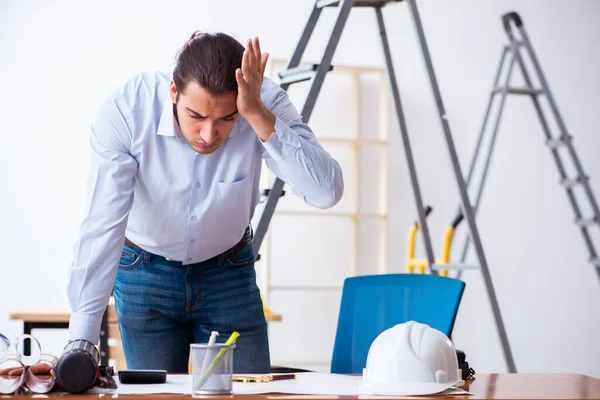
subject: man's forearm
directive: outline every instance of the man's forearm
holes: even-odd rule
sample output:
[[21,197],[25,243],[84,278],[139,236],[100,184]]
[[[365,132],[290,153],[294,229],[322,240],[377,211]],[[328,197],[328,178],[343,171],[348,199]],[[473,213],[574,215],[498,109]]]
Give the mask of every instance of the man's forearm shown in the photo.
[[271,157],[267,159],[267,164],[271,170],[292,186],[294,192],[300,195],[309,205],[320,208],[329,208],[336,204],[342,196],[344,187],[341,168],[328,152],[321,147],[312,134],[307,126],[299,120],[289,125],[280,120],[276,120],[276,133],[271,136],[268,142],[263,143]]
[[274,114],[264,107],[258,111],[250,116],[248,116],[247,120],[250,125],[256,133],[259,138],[262,142],[267,142],[271,136],[275,131],[276,118]]

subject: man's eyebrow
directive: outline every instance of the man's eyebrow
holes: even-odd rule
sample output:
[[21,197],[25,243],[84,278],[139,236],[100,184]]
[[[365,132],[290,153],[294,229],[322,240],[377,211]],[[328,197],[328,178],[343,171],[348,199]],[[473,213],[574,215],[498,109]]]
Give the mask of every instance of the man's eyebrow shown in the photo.
[[221,117],[221,119],[224,119],[229,118],[233,116],[238,113],[238,112],[237,108],[235,111],[225,116]]
[[[206,118],[206,116],[204,116],[193,110],[187,107],[185,107],[189,112],[193,114],[199,118]],[[221,117],[220,118],[220,119],[224,119],[229,118],[233,116],[238,113],[238,110],[235,110],[235,111],[225,116]]]

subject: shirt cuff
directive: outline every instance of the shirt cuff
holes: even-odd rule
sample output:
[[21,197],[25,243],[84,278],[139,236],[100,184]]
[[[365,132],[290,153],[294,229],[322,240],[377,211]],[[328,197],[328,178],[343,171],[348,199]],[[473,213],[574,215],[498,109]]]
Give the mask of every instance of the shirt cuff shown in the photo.
[[88,314],[71,313],[68,334],[68,340],[84,339],[96,345],[98,344],[101,325],[102,320],[102,316],[98,318],[98,317],[87,315]]
[[274,161],[281,161],[287,158],[294,153],[297,148],[301,147],[300,140],[297,133],[284,122],[278,118],[276,118],[275,131],[270,137],[268,141],[262,143],[268,154],[272,157]]

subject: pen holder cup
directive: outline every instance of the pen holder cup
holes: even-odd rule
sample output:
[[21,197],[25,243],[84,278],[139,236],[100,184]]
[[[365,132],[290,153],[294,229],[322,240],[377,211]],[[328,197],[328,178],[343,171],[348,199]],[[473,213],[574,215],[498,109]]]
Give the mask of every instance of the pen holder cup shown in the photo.
[[192,394],[232,394],[233,360],[235,345],[227,345],[223,343],[221,344],[191,344],[192,362]]

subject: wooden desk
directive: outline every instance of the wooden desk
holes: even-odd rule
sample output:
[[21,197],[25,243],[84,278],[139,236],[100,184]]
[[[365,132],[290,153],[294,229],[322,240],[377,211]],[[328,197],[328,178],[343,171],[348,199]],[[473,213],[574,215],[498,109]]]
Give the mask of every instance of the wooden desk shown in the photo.
[[[429,399],[440,400],[446,398],[466,400],[495,399],[501,400],[552,399],[600,399],[600,380],[583,375],[569,374],[477,374],[476,379],[467,383],[465,389],[469,391],[474,395],[456,396],[430,396],[408,397],[408,399]],[[268,394],[269,395],[219,396],[223,398],[266,400],[270,399],[277,400],[294,400],[299,399],[314,400],[351,399],[356,398],[347,396],[342,397],[332,396]],[[143,398],[158,400],[173,400],[190,399],[200,397],[208,398],[212,396],[197,396],[174,394],[146,395],[125,395],[119,394],[117,398],[136,400]],[[68,395],[71,400],[98,400],[107,395]],[[42,397],[57,399],[66,395],[59,393],[50,393]],[[23,398],[32,396],[12,396],[2,395],[1,398]]]
[[[51,328],[68,328],[68,324],[71,313],[65,312],[50,313],[46,312],[15,312],[10,314],[10,319],[15,320],[22,320],[24,325],[24,333],[31,333],[31,329],[42,328],[50,328],[51,323],[57,326]],[[265,314],[266,322],[274,322],[283,320],[281,314],[269,313]],[[109,322],[111,321],[109,313]]]

